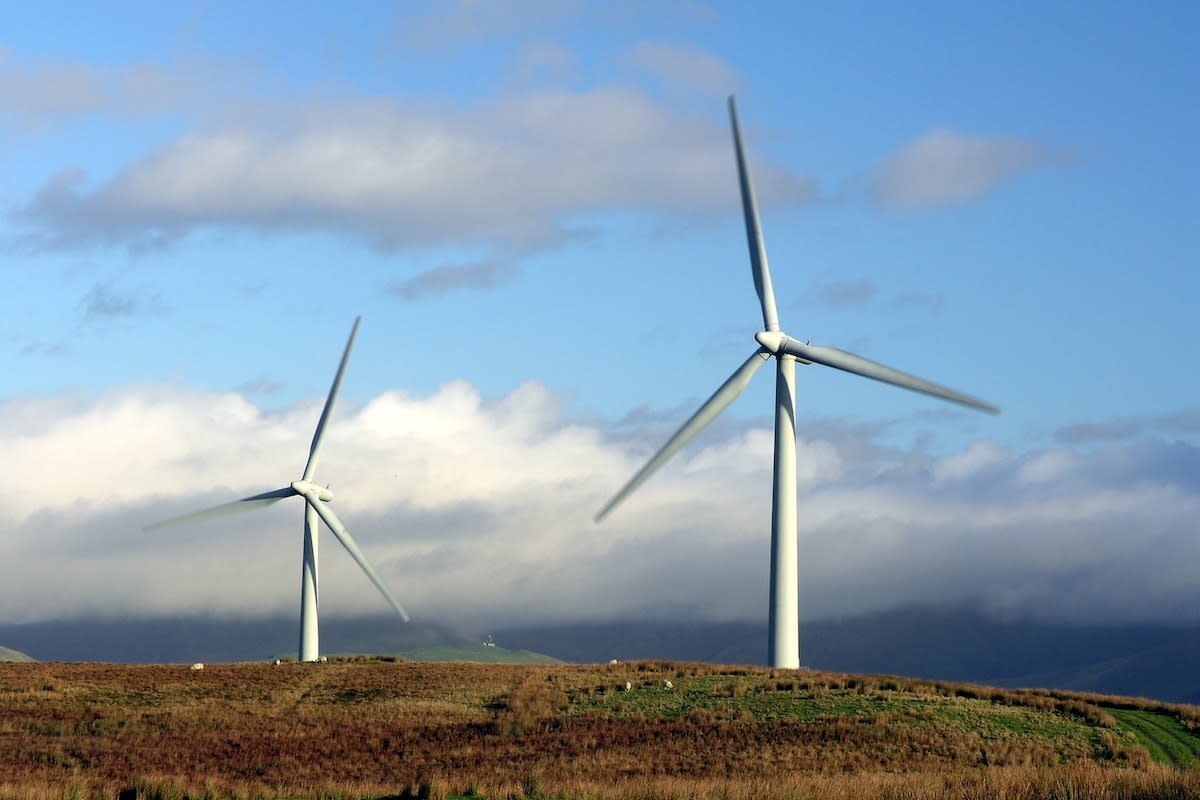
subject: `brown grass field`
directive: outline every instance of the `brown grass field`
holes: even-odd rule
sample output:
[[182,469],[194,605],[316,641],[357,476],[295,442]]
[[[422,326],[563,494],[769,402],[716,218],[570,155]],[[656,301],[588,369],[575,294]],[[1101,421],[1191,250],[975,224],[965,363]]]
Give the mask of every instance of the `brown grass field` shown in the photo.
[[614,800],[806,798],[1029,798],[1200,798],[1200,708],[1042,690],[1009,690],[909,679],[664,662],[637,662],[603,666],[438,664],[354,658],[321,664],[166,666],[91,664],[0,664],[0,798],[279,798],[488,797],[610,798]]

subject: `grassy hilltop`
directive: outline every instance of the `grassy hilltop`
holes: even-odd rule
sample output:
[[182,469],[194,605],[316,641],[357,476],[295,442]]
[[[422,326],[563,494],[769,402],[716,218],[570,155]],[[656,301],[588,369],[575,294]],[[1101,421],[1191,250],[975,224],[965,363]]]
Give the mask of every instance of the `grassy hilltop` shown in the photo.
[[34,659],[22,652],[12,649],[0,646],[0,663],[7,662],[33,662]]
[[1200,796],[1200,708],[1071,693],[1012,690],[884,677],[664,662],[638,662],[604,666],[461,664],[349,659],[320,664],[169,666],[86,664],[0,664],[0,797],[28,800],[73,797],[174,798],[195,797],[436,797],[450,795],[634,798],[952,798],[1179,798]]

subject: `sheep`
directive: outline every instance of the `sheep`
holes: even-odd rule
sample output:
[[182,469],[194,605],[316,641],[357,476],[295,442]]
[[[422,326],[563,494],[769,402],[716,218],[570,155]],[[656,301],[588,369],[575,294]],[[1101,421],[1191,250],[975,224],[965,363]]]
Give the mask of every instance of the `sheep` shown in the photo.
[[190,670],[195,671],[200,671],[204,669],[204,664],[198,662],[191,665]]
[[674,689],[673,683],[669,680],[664,680],[664,690],[670,691]]
[[625,692],[630,692],[632,689],[632,684],[630,681],[626,681],[624,685],[623,690]]

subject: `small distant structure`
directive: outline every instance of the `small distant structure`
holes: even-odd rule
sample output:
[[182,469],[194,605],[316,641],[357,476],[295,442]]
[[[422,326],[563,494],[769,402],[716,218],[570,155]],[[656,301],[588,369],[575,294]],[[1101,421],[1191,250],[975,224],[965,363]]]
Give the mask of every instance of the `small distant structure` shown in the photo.
[[192,664],[190,668],[191,671],[203,671],[205,664],[197,662]]
[[490,633],[487,637],[483,644],[484,647],[496,647],[493,637]]
[[674,688],[673,683],[669,680],[664,680],[664,689],[671,692]]
[[609,665],[616,665],[620,663],[615,657],[608,662]]
[[625,692],[630,692],[632,689],[632,684],[630,681],[626,681],[624,685],[623,690]]
[[281,665],[281,659],[275,659],[273,663],[276,667],[277,666]]

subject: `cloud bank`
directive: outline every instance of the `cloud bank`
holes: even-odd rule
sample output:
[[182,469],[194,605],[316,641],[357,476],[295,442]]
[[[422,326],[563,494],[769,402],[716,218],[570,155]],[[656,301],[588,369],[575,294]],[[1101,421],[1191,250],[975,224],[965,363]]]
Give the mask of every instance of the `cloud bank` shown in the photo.
[[[414,617],[478,627],[528,621],[629,618],[760,619],[766,607],[772,432],[733,424],[689,448],[598,527],[590,517],[660,443],[655,436],[630,436],[631,419],[609,427],[572,421],[561,400],[534,382],[489,400],[465,382],[454,382],[425,398],[392,391],[335,415],[316,479],[331,484],[339,514]],[[1082,452],[1062,444],[1017,454],[985,440],[943,458],[885,445],[885,428],[831,423],[802,429],[798,450],[802,611],[809,618],[873,611],[901,605],[976,602],[994,610],[1076,621],[1197,621],[1200,594],[1193,572],[1200,554],[1200,448],[1179,441],[1148,439]],[[292,613],[297,602],[302,518],[301,505],[289,500],[255,513],[146,533],[142,526],[180,513],[286,485],[301,474],[321,398],[271,414],[240,393],[210,394],[159,385],[138,385],[94,398],[28,396],[0,404],[0,445],[13,465],[0,492],[0,617],[12,622],[89,614]],[[322,548],[322,612],[333,615],[383,611],[383,601],[330,536]]]
[[[699,119],[661,104],[634,88],[608,87],[585,92],[542,91],[482,104],[463,111],[427,108],[388,99],[317,103],[301,108],[274,109],[208,130],[183,135],[130,162],[111,177],[97,182],[75,167],[53,176],[21,211],[31,246],[49,248],[104,244],[145,246],[166,244],[203,226],[217,226],[265,231],[316,230],[360,237],[383,249],[471,243],[510,248],[532,248],[578,233],[580,218],[616,210],[691,214],[729,211],[738,203],[727,131],[714,120]],[[814,184],[804,177],[758,165],[755,173],[765,204],[803,203],[815,194]]]

